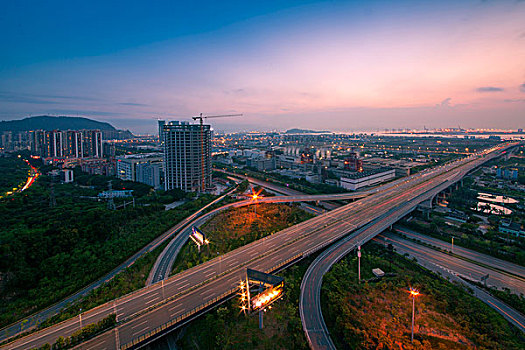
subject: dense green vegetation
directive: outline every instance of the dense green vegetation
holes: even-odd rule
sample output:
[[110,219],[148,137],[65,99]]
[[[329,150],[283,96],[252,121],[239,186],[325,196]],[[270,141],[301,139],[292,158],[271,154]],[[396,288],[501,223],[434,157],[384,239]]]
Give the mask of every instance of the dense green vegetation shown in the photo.
[[[453,284],[418,266],[412,261],[396,254],[392,254],[382,246],[375,244],[365,246],[361,260],[362,279],[370,279],[359,284],[357,280],[357,258],[353,255],[347,257],[335,265],[324,278],[322,292],[323,313],[333,339],[339,349],[399,348],[408,349],[465,349],[474,347],[480,349],[521,349],[523,344],[519,332],[495,311],[468,293],[461,287]],[[414,344],[410,343],[411,301],[408,291],[410,287],[419,289],[421,294],[416,299],[416,324]],[[380,268],[391,275],[378,281],[373,279],[372,268]]]
[[[116,179],[114,188],[126,187],[135,191],[138,205],[142,202],[149,205],[129,206],[122,210],[112,211],[106,209],[106,204],[89,198],[95,196],[101,187],[106,188],[105,177],[87,176],[86,182],[81,178],[77,181],[85,183],[87,187],[70,184],[55,184],[51,186],[52,180],[49,176],[41,176],[34,186],[23,193],[0,202],[0,219],[3,225],[0,234],[0,273],[2,277],[0,288],[0,326],[6,325],[57,301],[95,280],[115,267],[170,227],[196,211],[215,197],[206,195],[166,212],[163,205],[148,202],[153,194],[148,186],[134,183],[121,184]],[[49,206],[51,187],[56,195],[56,207]]]
[[525,260],[524,239],[519,239],[512,242],[505,241],[500,233],[490,229],[486,234],[481,234],[475,230],[471,224],[462,224],[459,228],[450,227],[444,223],[443,219],[435,216],[430,223],[421,220],[403,221],[402,225],[414,230],[418,232],[422,232],[432,237],[440,239],[447,242],[451,242],[451,237],[454,237],[454,244],[505,260],[521,265],[525,265]]
[[148,253],[147,253],[132,265],[121,272],[110,281],[103,284],[78,301],[69,306],[58,314],[41,323],[38,328],[42,329],[70,318],[79,314],[81,310],[88,310],[104,303],[122,296],[144,287],[148,276],[157,258],[168,243],[167,242]]
[[19,188],[24,185],[28,177],[29,166],[22,159],[12,155],[13,156],[0,157],[0,174],[3,174],[0,177],[0,198],[5,195],[6,191],[11,191],[15,188]]
[[172,269],[172,273],[176,273],[199,264],[254,241],[306,220],[313,216],[294,205],[276,204],[260,204],[256,206],[250,206],[228,209],[216,215],[201,227],[210,243],[202,248],[200,254],[195,244],[191,240],[182,248]]
[[116,314],[111,314],[96,323],[88,325],[79,330],[74,332],[71,336],[67,337],[60,337],[52,344],[54,345],[46,344],[37,349],[39,350],[48,350],[52,349],[55,350],[68,349],[73,347],[81,343],[90,339],[96,335],[102,332],[115,326],[116,322]]

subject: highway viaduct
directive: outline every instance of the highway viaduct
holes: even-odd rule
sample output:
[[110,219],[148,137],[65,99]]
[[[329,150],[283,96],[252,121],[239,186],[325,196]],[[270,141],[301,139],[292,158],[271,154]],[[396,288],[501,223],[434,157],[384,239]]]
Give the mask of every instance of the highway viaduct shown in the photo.
[[[219,259],[215,259],[178,274],[165,281],[142,289],[89,311],[83,315],[84,324],[92,323],[113,312],[117,314],[119,323],[117,327],[100,335],[80,346],[80,348],[132,348],[141,346],[184,323],[235,293],[237,285],[247,267],[270,272],[278,270],[335,242],[348,234],[363,227],[375,219],[387,214],[403,203],[410,202],[426,193],[433,192],[436,188],[454,179],[499,154],[503,149],[496,149],[492,153],[450,163],[441,168],[414,175],[399,182],[386,190],[372,194],[365,198],[324,214],[228,253]],[[7,345],[7,349],[32,347],[52,342],[60,335],[67,336],[79,327],[77,319],[71,319],[20,339]]]

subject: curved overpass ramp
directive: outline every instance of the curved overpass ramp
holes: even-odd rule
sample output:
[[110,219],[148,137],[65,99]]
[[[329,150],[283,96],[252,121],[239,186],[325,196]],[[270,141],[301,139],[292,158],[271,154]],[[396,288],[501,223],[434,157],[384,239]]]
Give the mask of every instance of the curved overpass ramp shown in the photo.
[[372,239],[416,208],[419,203],[429,200],[445,189],[459,181],[467,174],[478,166],[501,154],[501,152],[495,152],[487,157],[474,160],[471,164],[460,168],[430,190],[394,207],[389,211],[328,248],[312,262],[305,274],[301,286],[301,292],[299,302],[299,309],[304,331],[311,349],[336,349],[323,318],[321,307],[320,295],[323,276],[327,273],[332,266],[353,250]]

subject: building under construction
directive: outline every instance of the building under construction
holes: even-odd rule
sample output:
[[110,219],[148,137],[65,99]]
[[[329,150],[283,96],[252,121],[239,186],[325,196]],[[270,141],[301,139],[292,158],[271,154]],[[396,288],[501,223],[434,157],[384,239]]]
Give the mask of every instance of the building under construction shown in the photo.
[[162,126],[162,136],[164,155],[165,185],[165,190],[180,189],[186,191],[201,192],[211,188],[211,129],[210,125],[191,124],[187,122],[172,121]]

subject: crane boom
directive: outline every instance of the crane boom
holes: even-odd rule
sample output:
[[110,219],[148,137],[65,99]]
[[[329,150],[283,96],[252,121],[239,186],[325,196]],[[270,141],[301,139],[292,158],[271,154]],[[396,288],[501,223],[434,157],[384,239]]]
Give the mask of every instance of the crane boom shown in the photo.
[[203,113],[200,113],[199,116],[193,116],[192,119],[195,120],[199,119],[200,120],[201,138],[201,177],[202,185],[201,189],[203,193],[205,190],[205,180],[204,159],[204,140],[203,133],[204,135],[203,124],[203,119],[230,117],[243,116],[243,114],[235,114],[215,115],[203,116]]
[[218,115],[214,115],[204,116],[201,112],[199,116],[193,116],[192,119],[195,120],[199,119],[200,121],[200,123],[202,126],[204,118],[205,119],[215,118],[232,117],[243,116],[243,114],[232,114]]

